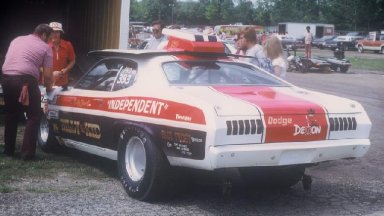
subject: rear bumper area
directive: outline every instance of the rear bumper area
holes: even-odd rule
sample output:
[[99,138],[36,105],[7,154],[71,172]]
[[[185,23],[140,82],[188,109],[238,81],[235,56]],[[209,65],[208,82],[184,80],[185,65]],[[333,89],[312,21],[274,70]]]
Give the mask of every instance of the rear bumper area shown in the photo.
[[362,157],[369,150],[370,143],[369,139],[346,139],[342,140],[330,140],[322,141],[304,142],[282,143],[258,144],[237,145],[215,146],[211,146],[207,155],[211,160],[212,169],[239,167],[264,166],[278,166],[298,164],[307,164],[346,158],[351,158]]

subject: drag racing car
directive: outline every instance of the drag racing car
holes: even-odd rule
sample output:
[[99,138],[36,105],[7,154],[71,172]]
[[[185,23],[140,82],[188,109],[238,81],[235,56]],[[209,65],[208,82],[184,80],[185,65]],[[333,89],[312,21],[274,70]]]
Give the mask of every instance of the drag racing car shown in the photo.
[[341,159],[362,157],[370,147],[369,135],[371,127],[371,122],[364,109],[358,102],[348,99],[299,88],[231,55],[224,52],[224,45],[214,36],[185,34],[175,30],[163,31],[170,39],[164,50],[157,51],[139,50],[109,50],[93,51],[88,54],[100,60],[73,86],[64,91],[59,87],[45,96],[48,107],[40,122],[38,144],[44,151],[53,151],[64,145],[117,161],[120,181],[130,197],[145,201],[165,198],[175,186],[181,176],[177,171],[181,168],[213,171],[236,168],[248,184],[258,184],[259,180],[277,187],[289,187],[300,181],[305,173],[305,168],[321,162]]

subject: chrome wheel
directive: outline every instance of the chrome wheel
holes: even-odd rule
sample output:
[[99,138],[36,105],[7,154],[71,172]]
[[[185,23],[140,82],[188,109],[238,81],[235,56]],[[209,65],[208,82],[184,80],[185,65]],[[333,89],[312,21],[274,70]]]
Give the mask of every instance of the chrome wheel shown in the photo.
[[143,141],[143,140],[136,136],[134,136],[129,139],[125,153],[125,165],[126,171],[131,179],[134,181],[138,181],[143,178],[145,172],[146,164],[146,154],[145,147]]
[[40,138],[43,143],[47,143],[48,142],[49,130],[49,124],[45,115],[44,114],[41,118],[40,125],[40,129],[39,127],[40,132],[39,134]]

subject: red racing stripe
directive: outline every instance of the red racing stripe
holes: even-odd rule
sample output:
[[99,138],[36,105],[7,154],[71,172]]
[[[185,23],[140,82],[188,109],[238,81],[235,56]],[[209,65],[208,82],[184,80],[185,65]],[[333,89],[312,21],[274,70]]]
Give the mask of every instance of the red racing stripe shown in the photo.
[[79,108],[86,109],[128,114],[147,117],[164,119],[206,125],[204,114],[202,110],[196,107],[171,101],[164,100],[146,97],[124,97],[108,98],[94,97],[72,96],[68,96],[58,95],[56,105],[67,107]]

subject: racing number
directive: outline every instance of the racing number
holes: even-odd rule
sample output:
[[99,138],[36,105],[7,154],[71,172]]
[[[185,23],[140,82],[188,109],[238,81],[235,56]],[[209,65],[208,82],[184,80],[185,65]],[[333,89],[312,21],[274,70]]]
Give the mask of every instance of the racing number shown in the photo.
[[125,68],[121,71],[117,81],[117,85],[118,84],[126,85],[129,84],[135,72],[136,71],[131,69],[133,68],[129,68],[127,67]]

